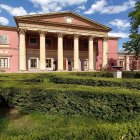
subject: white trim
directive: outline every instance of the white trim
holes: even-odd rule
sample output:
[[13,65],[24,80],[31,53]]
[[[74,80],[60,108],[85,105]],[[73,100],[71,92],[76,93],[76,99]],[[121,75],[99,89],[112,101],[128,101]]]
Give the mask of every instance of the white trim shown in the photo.
[[47,70],[49,70],[53,71],[54,66],[53,65],[54,58],[46,58],[46,60],[49,59],[51,60],[51,67],[46,67]]
[[[30,57],[28,61],[28,65],[29,69],[38,69],[39,65],[39,59],[36,57]],[[37,67],[31,67],[31,59],[36,59],[37,61]]]
[[5,68],[9,68],[9,57],[0,57],[0,59],[4,59],[7,58],[7,64],[8,62],[7,67],[1,67],[0,65],[0,68],[7,69]]

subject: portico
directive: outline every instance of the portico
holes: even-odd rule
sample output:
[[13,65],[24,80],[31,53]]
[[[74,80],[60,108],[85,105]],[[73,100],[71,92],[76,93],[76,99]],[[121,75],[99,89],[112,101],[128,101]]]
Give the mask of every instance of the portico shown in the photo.
[[[86,37],[88,41],[88,47],[86,52],[88,57],[87,56],[88,62],[88,71],[95,71],[96,69],[96,49],[94,45],[94,40],[96,37],[91,35],[87,35],[87,36],[84,35],[85,39]],[[21,71],[27,71],[27,67],[26,62],[27,56],[26,51],[27,53],[26,40],[26,34],[27,30],[23,29],[22,28],[19,32],[20,42],[19,48],[20,54],[19,52],[20,56],[19,67]],[[47,59],[46,51],[45,36],[47,36],[48,31],[42,31],[40,30],[35,33],[39,34],[39,38],[40,42],[39,46],[40,46],[38,51],[39,51],[40,56],[39,57],[39,70],[42,71],[47,71],[46,66],[46,57]],[[54,33],[57,34],[57,54],[57,71],[64,71],[64,48],[63,50],[64,44],[63,46],[64,40],[63,41],[64,36],[68,36],[67,35],[66,33],[61,33],[61,32],[59,33]],[[70,35],[73,39],[74,44],[73,49],[73,65],[73,70],[75,71],[79,71],[81,70],[79,62],[79,46],[79,38],[83,35],[79,34],[70,34]],[[107,47],[106,39],[103,39],[103,62],[104,66],[106,65],[107,61]]]
[[[77,14],[70,12],[61,12],[59,13],[49,14],[30,16],[26,16],[16,17],[15,19],[18,25],[19,29],[19,71],[28,71],[30,67],[37,65],[37,71],[57,70],[58,71],[79,71],[83,70],[90,71],[96,71],[97,63],[97,55],[100,53],[100,57],[102,64],[101,68],[106,67],[108,59],[108,33],[111,29],[110,28],[90,20]],[[46,65],[53,65],[54,68],[48,69]],[[32,41],[32,45],[37,47],[30,47],[30,41]],[[30,58],[35,59],[30,62],[28,62]],[[99,46],[99,40],[102,45],[102,47]],[[102,52],[97,51],[101,48]],[[57,18],[58,21],[53,22]],[[46,45],[50,45],[47,49]],[[29,64],[33,66],[29,66],[28,67],[28,63]],[[46,44],[48,40],[48,44]],[[37,38],[38,40],[34,39]],[[29,38],[29,40],[26,39]],[[45,60],[48,59],[50,60]]]

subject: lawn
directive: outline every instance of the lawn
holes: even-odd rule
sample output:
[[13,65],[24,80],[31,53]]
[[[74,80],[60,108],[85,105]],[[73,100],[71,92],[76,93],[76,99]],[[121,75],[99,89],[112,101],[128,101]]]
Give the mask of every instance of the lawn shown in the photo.
[[0,140],[58,140],[62,139],[74,140],[72,139],[81,140],[89,139],[96,140],[123,140],[140,139],[140,79],[113,79],[110,74],[96,74],[96,78],[93,73],[46,73],[26,74],[0,74],[0,96],[2,101],[6,103],[8,107],[6,111],[2,111],[2,107],[0,107]]

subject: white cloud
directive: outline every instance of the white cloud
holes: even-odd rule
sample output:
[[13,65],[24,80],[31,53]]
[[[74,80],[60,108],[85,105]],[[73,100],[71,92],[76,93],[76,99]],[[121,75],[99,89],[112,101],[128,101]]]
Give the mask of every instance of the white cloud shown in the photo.
[[34,5],[36,7],[40,7],[43,12],[44,12],[59,11],[66,7],[66,6],[79,5],[85,2],[87,2],[87,0],[30,0]]
[[85,10],[87,8],[83,5],[82,5],[78,7],[78,9],[83,10]]
[[2,26],[7,25],[9,24],[9,20],[8,19],[4,17],[0,17],[0,25],[4,25]]
[[126,20],[118,19],[114,19],[113,21],[109,22],[110,25],[115,26],[119,29],[122,30],[126,28],[130,27],[130,23]]
[[10,15],[15,16],[27,15],[27,11],[22,7],[12,7],[8,5],[4,4],[0,4],[0,8],[8,12]]
[[92,4],[91,8],[84,12],[84,14],[92,14],[96,12],[99,12],[101,14],[114,14],[127,11],[129,9],[133,8],[135,6],[135,2],[137,1],[133,0],[129,0],[125,2],[122,3],[122,5],[109,5],[107,2],[107,0],[100,0],[98,1],[93,4]]
[[107,34],[110,36],[115,37],[128,38],[129,38],[129,33],[119,32],[111,32]]

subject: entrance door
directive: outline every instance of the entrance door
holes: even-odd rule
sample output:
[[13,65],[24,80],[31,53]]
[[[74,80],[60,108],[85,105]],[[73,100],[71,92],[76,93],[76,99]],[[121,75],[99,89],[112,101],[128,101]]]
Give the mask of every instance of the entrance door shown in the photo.
[[63,69],[66,70],[67,60],[65,57],[63,60]]

